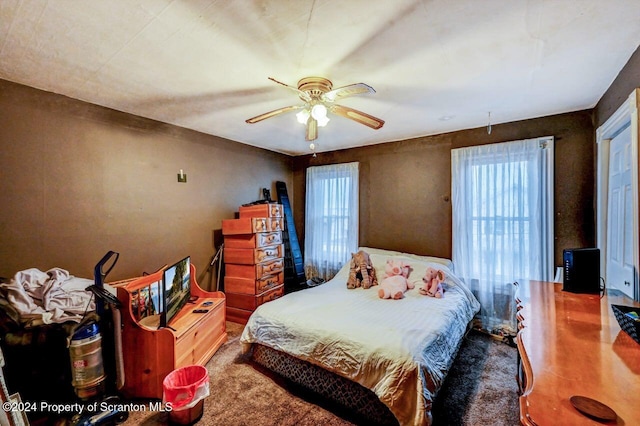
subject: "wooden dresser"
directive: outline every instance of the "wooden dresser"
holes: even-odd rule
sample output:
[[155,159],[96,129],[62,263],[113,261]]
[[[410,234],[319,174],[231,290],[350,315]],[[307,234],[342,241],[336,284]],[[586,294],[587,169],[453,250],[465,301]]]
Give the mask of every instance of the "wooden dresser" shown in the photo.
[[640,345],[621,329],[611,309],[611,304],[640,307],[638,303],[624,296],[601,296],[589,294],[576,294],[562,291],[562,284],[546,282],[531,281],[520,284],[517,291],[518,347],[518,379],[521,395],[519,399],[521,424],[528,425],[603,425],[582,414],[574,408],[570,401],[571,396],[583,396],[597,400],[614,410],[618,417],[617,421],[604,424],[640,425]]
[[224,238],[224,253],[223,257],[225,265],[224,290],[226,295],[227,319],[231,321],[244,324],[255,309],[261,304],[282,296],[284,292],[284,247],[282,243],[282,231],[284,224],[282,204],[271,203],[239,207],[239,219],[222,220],[222,231]]

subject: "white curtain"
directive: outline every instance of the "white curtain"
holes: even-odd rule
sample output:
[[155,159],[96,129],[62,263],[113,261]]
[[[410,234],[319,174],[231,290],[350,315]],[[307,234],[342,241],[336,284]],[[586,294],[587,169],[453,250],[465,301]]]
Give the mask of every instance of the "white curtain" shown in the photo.
[[549,281],[553,278],[553,137],[540,138],[456,149],[452,150],[452,167],[453,259],[456,273],[465,280],[482,305],[476,325],[492,334],[514,336],[516,331],[514,293],[515,289],[514,282],[531,279]]
[[358,162],[314,167],[307,168],[306,185],[305,241],[305,273],[307,278],[318,277],[328,280],[332,278],[358,248],[358,218],[359,214],[358,191],[359,184],[358,175]]

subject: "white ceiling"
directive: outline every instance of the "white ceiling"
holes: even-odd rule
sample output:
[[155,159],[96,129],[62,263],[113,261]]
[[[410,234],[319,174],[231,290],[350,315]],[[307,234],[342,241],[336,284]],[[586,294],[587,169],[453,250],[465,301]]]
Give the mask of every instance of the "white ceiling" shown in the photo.
[[246,119],[283,106],[302,104],[296,93],[267,80],[270,76],[295,87],[300,78],[319,75],[333,80],[334,88],[363,81],[377,90],[377,94],[345,98],[340,103],[386,120],[383,129],[374,130],[342,117],[330,115],[330,124],[319,129],[318,152],[418,137],[487,125],[489,112],[493,124],[593,108],[640,43],[640,0],[632,0],[268,0],[48,0],[0,0],[0,78],[145,117],[291,155],[309,153],[304,127],[289,113],[254,124],[245,123]]

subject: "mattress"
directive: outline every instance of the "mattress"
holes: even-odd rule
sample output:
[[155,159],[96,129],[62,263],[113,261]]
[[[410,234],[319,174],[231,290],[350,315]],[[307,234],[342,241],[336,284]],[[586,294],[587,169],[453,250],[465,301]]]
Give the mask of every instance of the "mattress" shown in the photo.
[[[415,288],[406,292],[404,298],[397,300],[378,298],[377,287],[346,289],[349,265],[345,265],[333,279],[317,287],[293,293],[260,306],[251,316],[241,336],[244,351],[249,351],[252,343],[258,343],[321,367],[372,390],[389,409],[402,425],[419,425],[430,424],[432,402],[449,369],[469,323],[479,309],[479,303],[466,286],[454,273],[451,262],[446,259],[421,256],[362,247],[369,254],[380,280],[384,275],[384,266],[388,258],[403,260],[411,266],[409,281],[414,282]],[[438,299],[420,294],[418,289],[428,266],[443,270],[446,274],[444,298]]]

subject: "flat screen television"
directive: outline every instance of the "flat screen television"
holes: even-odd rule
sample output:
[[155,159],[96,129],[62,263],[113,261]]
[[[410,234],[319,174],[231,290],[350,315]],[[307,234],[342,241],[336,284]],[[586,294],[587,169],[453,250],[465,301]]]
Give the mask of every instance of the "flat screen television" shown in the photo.
[[189,300],[191,296],[190,261],[190,257],[188,256],[163,270],[163,288],[164,310],[161,316],[160,327],[166,327],[171,321],[175,316]]

